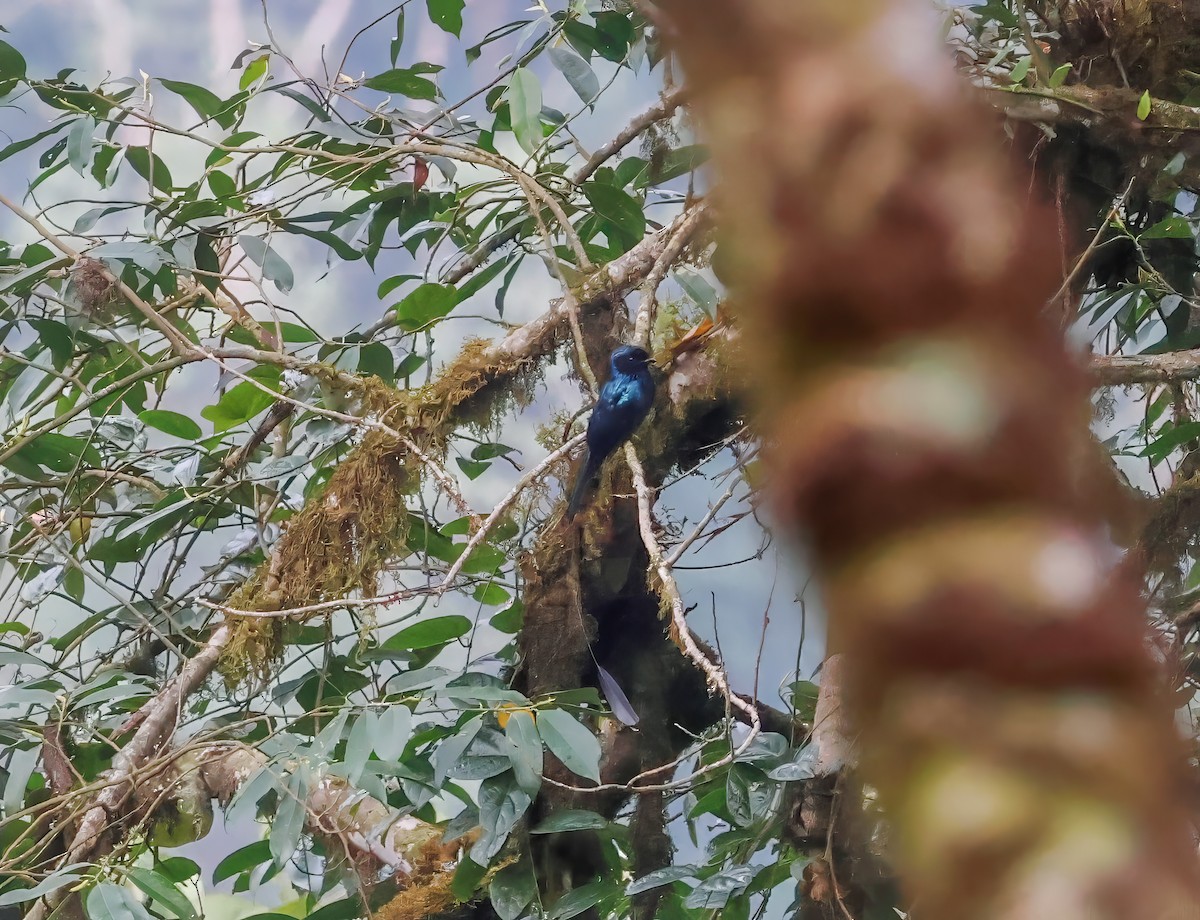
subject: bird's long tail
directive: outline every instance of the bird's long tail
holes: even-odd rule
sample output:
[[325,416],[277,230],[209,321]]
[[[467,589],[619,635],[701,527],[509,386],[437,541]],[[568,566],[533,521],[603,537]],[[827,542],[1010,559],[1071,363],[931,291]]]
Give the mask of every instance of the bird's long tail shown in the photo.
[[589,484],[597,471],[593,466],[593,456],[590,451],[585,449],[583,462],[571,493],[566,512],[566,518],[569,522],[580,509]]

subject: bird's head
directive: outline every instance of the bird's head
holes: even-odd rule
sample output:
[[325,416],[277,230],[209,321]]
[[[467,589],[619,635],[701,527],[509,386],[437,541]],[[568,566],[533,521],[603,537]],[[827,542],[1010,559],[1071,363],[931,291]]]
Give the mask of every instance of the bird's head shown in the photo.
[[629,345],[621,345],[612,352],[610,362],[613,373],[630,374],[636,374],[646,367],[651,363],[651,356],[643,349],[637,346]]

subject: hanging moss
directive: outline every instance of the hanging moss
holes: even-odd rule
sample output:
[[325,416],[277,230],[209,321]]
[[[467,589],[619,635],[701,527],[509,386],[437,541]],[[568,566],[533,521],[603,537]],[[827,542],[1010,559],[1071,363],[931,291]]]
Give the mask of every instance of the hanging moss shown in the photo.
[[[413,428],[445,430],[452,422],[486,428],[497,424],[514,405],[523,406],[531,401],[533,389],[541,377],[535,361],[527,358],[495,353],[494,344],[485,338],[467,341],[454,360],[443,369],[436,379],[424,387],[404,394],[403,403]],[[490,386],[503,379],[504,386]]]
[[[425,465],[390,433],[372,429],[334,471],[322,493],[291,519],[267,563],[230,598],[229,605],[237,610],[280,611],[359,594],[369,596],[378,593],[377,577],[389,561],[405,553],[409,515],[406,498],[420,491]],[[358,390],[349,394],[364,417],[377,419],[410,440],[438,463],[444,458],[450,433],[457,425],[494,426],[514,405],[527,403],[540,376],[532,360],[497,357],[490,341],[472,339],[432,383],[414,391],[400,391],[373,377],[363,378]],[[243,617],[236,625],[221,666],[228,681],[237,683],[251,673],[266,676],[281,650],[281,618]],[[503,379],[505,386],[490,386]]]

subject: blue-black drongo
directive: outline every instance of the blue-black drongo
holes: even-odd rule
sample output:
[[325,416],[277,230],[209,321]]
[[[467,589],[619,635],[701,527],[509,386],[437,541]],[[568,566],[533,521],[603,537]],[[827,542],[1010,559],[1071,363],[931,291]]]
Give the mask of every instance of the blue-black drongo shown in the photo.
[[610,355],[610,375],[602,387],[588,424],[584,462],[571,494],[566,513],[569,521],[578,512],[589,483],[597,476],[606,458],[632,435],[647,415],[653,403],[655,386],[648,369],[651,359],[646,351],[637,346],[621,345]]

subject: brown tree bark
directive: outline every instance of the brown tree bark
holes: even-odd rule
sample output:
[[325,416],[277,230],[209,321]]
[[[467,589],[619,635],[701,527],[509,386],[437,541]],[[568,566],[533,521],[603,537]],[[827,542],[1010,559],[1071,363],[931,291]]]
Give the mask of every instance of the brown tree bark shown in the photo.
[[1184,803],[1184,759],[1150,654],[1137,573],[1113,574],[1100,485],[1087,471],[1087,379],[1066,353],[1044,306],[1062,282],[1056,219],[1029,201],[981,104],[960,86],[937,42],[935,25],[917,0],[744,0],[660,0],[657,13],[686,69],[692,106],[711,144],[719,179],[718,212],[725,252],[774,451],[775,506],[783,520],[806,532],[829,605],[831,650],[846,653],[845,694],[858,725],[865,776],[878,786],[893,825],[891,853],[916,911],[924,919],[1195,917],[1197,868]]

